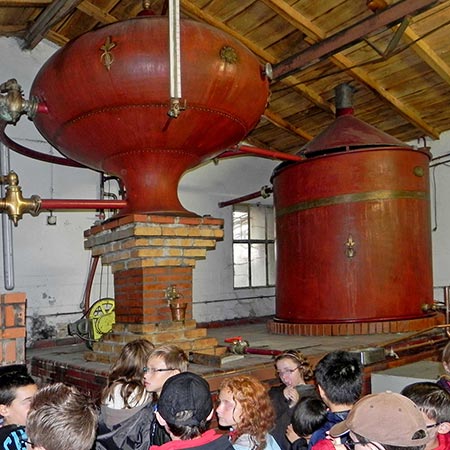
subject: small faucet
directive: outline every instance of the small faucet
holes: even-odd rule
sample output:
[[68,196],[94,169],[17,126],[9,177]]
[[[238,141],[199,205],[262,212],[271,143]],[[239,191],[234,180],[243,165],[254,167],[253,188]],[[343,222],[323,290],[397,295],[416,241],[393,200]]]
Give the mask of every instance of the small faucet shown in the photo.
[[172,303],[177,301],[181,296],[177,290],[175,285],[170,285],[165,291],[165,295],[169,305]]
[[2,176],[0,178],[0,183],[8,185],[5,190],[6,196],[0,199],[0,211],[7,213],[9,217],[17,227],[18,222],[22,217],[24,213],[29,213],[34,216],[38,216],[40,208],[41,202],[40,196],[33,195],[28,199],[23,198],[22,190],[18,183],[19,183],[18,175],[14,171],[10,171],[8,175]]

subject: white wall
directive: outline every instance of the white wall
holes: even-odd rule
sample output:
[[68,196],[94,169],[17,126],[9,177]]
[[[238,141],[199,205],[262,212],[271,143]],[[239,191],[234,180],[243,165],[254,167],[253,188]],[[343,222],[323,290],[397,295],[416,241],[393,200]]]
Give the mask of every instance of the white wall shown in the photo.
[[[431,168],[430,172],[432,221],[433,267],[435,294],[435,299],[443,300],[443,291],[442,287],[450,285],[450,157],[434,160],[431,165],[449,160],[449,164],[444,164]],[[435,158],[450,153],[450,131],[441,134],[441,139],[434,141],[428,141],[427,145],[431,147],[432,156]]]
[[[208,252],[206,260],[199,261],[194,272],[194,317],[199,322],[228,319],[239,317],[251,317],[269,315],[275,313],[274,288],[256,289],[233,289],[232,246],[232,207],[219,208],[218,203],[258,191],[262,186],[270,184],[270,177],[274,167],[279,163],[255,157],[238,157],[219,161],[217,165],[211,162],[185,175],[180,184],[180,200],[186,208],[202,215],[208,214],[225,220],[224,231],[224,240],[217,243],[216,250]],[[264,204],[271,204],[272,196],[268,199],[259,199],[255,201]]]
[[[94,212],[56,212],[57,226],[47,226],[47,212],[37,217],[25,216],[13,231],[15,270],[15,291],[26,292],[28,301],[27,308],[29,335],[32,340],[57,332],[60,337],[66,335],[66,324],[80,318],[82,314],[81,304],[90,261],[90,252],[83,249],[83,231],[90,228],[97,218]],[[217,203],[256,191],[269,182],[270,174],[277,163],[259,158],[242,157],[219,161],[217,165],[211,162],[185,175],[180,185],[179,194],[182,202],[186,208],[197,213],[225,219],[225,239],[217,244],[216,250],[208,252],[206,260],[198,262],[194,274],[194,318],[200,322],[274,314],[274,289],[233,289],[233,282],[231,246],[231,208],[218,209]],[[40,162],[11,152],[11,169],[17,171],[25,198],[35,193],[43,198],[79,198],[96,199],[99,194],[99,174],[89,170],[71,168]],[[40,67],[57,48],[45,41],[41,43],[31,52],[22,52],[19,41],[0,37],[0,53],[2,57],[0,68],[0,83],[15,77],[28,97],[32,81]],[[26,117],[22,117],[16,126],[7,126],[6,131],[9,136],[22,145],[47,153],[59,154],[46,143]],[[102,297],[113,295],[113,287],[109,269],[103,267],[103,274],[99,267],[91,297],[92,302]],[[0,290],[4,293],[3,270],[1,266]]]

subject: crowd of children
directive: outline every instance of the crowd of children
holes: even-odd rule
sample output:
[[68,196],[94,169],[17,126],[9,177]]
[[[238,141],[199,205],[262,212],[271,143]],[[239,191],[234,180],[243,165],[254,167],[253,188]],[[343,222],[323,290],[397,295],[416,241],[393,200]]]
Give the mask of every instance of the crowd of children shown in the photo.
[[[275,367],[283,385],[269,388],[250,374],[226,377],[219,386],[217,407],[214,406],[208,382],[199,375],[188,371],[188,360],[185,352],[175,345],[154,346],[143,338],[126,344],[110,372],[98,409],[91,399],[74,388],[61,383],[52,384],[39,389],[24,364],[0,367],[0,450],[165,450],[197,449],[202,450],[450,450],[450,342],[443,351],[443,366],[448,373],[436,382],[419,382],[406,386],[400,394],[388,392],[362,396],[363,367],[354,354],[344,351],[331,352],[320,360],[313,371],[306,357],[298,350],[288,350],[275,357]],[[211,420],[216,417],[219,430],[210,427]]]

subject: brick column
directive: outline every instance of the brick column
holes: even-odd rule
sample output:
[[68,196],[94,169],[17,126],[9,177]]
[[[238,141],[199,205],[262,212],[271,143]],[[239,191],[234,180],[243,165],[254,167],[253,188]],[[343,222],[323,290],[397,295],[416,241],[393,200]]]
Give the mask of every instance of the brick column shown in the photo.
[[[87,354],[86,359],[109,362],[115,359],[123,344],[139,337],[145,337],[156,345],[168,342],[175,343],[187,351],[195,351],[216,354],[217,341],[206,336],[206,329],[196,329],[196,323],[192,318],[192,273],[197,260],[205,259],[207,250],[214,249],[217,241],[223,239],[223,220],[206,217],[184,217],[149,215],[130,215],[93,227],[85,232],[85,249],[91,249],[93,255],[100,256],[103,264],[110,265],[114,276],[116,311],[116,323],[111,334],[104,336],[102,342],[94,343],[94,351]],[[170,286],[174,286],[182,301],[187,303],[186,318],[185,322],[172,322],[166,292]]]
[[25,340],[26,332],[25,315],[26,297],[24,293],[0,294],[0,365],[13,364],[21,364],[25,363]]

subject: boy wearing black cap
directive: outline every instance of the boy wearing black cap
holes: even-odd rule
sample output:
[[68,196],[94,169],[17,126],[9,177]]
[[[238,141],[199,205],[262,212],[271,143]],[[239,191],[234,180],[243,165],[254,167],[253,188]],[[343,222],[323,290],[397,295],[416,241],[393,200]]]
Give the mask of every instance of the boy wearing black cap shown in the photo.
[[184,372],[173,376],[166,381],[160,394],[156,416],[159,423],[166,429],[172,440],[160,446],[152,446],[149,450],[178,450],[188,448],[200,448],[204,450],[234,450],[227,436],[218,433],[214,430],[209,430],[209,423],[213,415],[214,410],[209,385],[202,377],[190,372]]
[[[365,396],[356,403],[345,420],[335,425],[330,429],[329,433],[333,441],[327,440],[321,441],[314,447],[318,450],[332,449],[341,450],[351,449],[356,450],[424,450],[427,443],[430,439],[424,417],[418,408],[411,400],[400,394],[388,392]],[[340,439],[348,434],[349,438],[344,445],[340,444]]]

